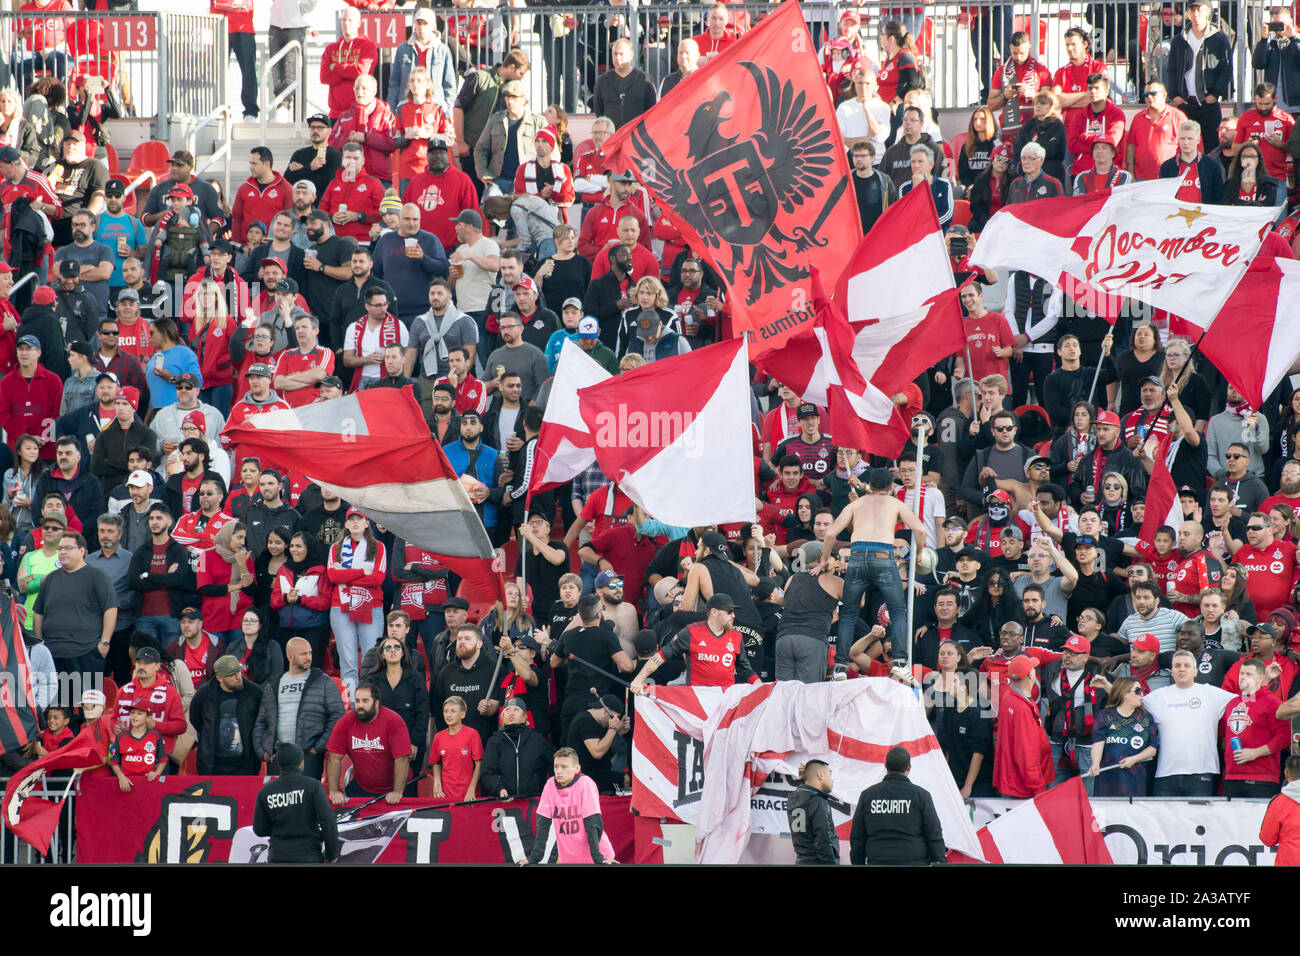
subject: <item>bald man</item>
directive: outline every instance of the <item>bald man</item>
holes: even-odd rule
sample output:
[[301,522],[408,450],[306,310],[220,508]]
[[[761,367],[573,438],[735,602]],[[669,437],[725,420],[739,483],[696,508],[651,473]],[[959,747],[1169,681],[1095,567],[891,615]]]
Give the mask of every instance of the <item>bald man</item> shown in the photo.
[[402,205],[397,229],[380,235],[373,245],[374,275],[389,282],[396,294],[395,313],[408,328],[414,319],[428,310],[428,289],[430,281],[437,277],[448,278],[449,264],[447,254],[440,240],[432,233],[421,228],[420,208],[412,202]]
[[[253,745],[267,763],[268,773],[280,773],[273,756],[279,745],[289,741],[302,749],[305,775],[318,780],[323,775],[325,747],[333,727],[345,710],[337,685],[318,668],[312,666],[313,655],[311,642],[297,635],[286,643],[286,653],[289,667],[278,680],[266,681],[253,734]],[[295,590],[285,597],[296,596]]]

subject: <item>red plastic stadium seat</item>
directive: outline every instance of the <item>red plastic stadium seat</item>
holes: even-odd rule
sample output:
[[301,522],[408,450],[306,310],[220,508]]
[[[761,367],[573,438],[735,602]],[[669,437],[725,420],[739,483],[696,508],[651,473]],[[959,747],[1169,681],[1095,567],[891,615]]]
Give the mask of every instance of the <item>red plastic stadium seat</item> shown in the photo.
[[965,199],[960,199],[955,201],[953,214],[952,225],[968,226],[971,218],[970,201]]
[[955,135],[949,142],[949,143],[953,155],[955,158],[963,147],[968,134],[964,131]]
[[[1039,17],[1039,44],[1038,57],[1041,59],[1046,57],[1047,49],[1048,22],[1045,18]],[[1032,36],[1030,15],[1016,15],[1014,19],[1014,30],[1018,32],[1022,31]]]
[[467,619],[476,624],[482,617],[497,601],[497,594],[493,591],[483,589],[468,581],[462,580],[458,588],[456,596],[465,599],[470,605]]
[[[171,147],[166,142],[150,140],[141,144],[132,151],[130,164],[125,174],[128,184],[135,179],[146,172],[152,172],[156,178],[154,182],[159,182],[166,178],[170,171]],[[147,185],[141,187],[147,190]]]

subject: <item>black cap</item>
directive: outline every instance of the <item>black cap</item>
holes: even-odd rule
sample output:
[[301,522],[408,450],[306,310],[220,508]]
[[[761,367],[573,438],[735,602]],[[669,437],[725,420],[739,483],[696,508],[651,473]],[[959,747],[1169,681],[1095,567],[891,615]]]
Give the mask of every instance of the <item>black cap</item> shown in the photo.
[[4,162],[11,163],[20,161],[21,155],[19,151],[13,146],[7,145],[0,148],[0,162]]
[[117,178],[113,178],[108,180],[104,188],[105,196],[124,196],[126,184],[123,180]]
[[514,639],[514,642],[517,647],[522,647],[530,649],[536,652],[541,650],[541,644],[530,635],[525,634]]
[[797,418],[800,419],[811,416],[819,416],[820,414],[815,404],[807,402],[805,402],[798,405],[797,410]]
[[211,251],[219,251],[229,255],[234,255],[234,248],[231,242],[225,239],[217,239],[212,242],[211,247]]
[[736,606],[733,600],[726,594],[720,592],[715,594],[708,600],[707,607],[707,611],[718,610],[734,610]]
[[976,548],[969,546],[963,546],[956,554],[955,560],[959,561],[964,558],[968,558],[982,564],[983,562],[983,555]]
[[725,554],[726,544],[726,538],[720,532],[714,531],[708,531],[699,536],[698,540],[699,544],[706,548],[711,552],[719,554]]
[[612,694],[604,694],[599,699],[601,704],[610,711],[620,716],[623,714],[624,708],[622,699]]
[[319,384],[321,387],[332,387],[341,389],[343,388],[343,384],[340,378],[334,375],[330,375],[323,377]]
[[180,613],[178,617],[181,619],[190,618],[198,620],[202,620],[202,612],[193,606],[186,606]]
[[309,126],[315,123],[323,124],[328,127],[332,128],[334,120],[328,114],[322,113],[317,113],[311,115],[306,118],[306,124]]
[[[93,358],[93,352],[89,344],[82,340],[74,340],[68,344],[69,351],[76,352],[89,360]],[[97,377],[96,382],[99,382]]]
[[287,293],[296,295],[299,291],[298,286],[295,280],[291,278],[285,278],[278,281],[273,290],[278,293]]
[[59,271],[61,276],[66,277],[77,277],[80,275],[81,267],[79,263],[71,259],[62,259],[59,265]]
[[659,646],[658,638],[655,632],[649,629],[642,629],[635,636],[633,641],[634,645],[634,649],[638,655],[646,655],[656,650]]
[[458,596],[454,596],[445,600],[441,606],[443,610],[452,609],[458,609],[467,611],[471,608],[467,599]]
[[1278,630],[1275,626],[1268,622],[1259,622],[1259,623],[1247,625],[1246,630],[1246,634],[1250,636],[1256,633],[1260,633],[1265,635],[1275,642],[1279,641],[1280,637]]
[[184,372],[174,379],[173,385],[178,385],[183,384],[199,387],[199,380],[192,372]]
[[137,649],[136,658],[136,663],[161,663],[161,657],[157,648],[150,646],[144,646]]

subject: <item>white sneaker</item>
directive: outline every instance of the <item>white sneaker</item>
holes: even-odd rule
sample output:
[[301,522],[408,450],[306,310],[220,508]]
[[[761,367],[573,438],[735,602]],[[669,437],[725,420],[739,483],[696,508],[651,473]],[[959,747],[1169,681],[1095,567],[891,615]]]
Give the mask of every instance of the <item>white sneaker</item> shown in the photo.
[[832,681],[842,681],[846,680],[848,675],[847,670],[847,665],[841,663],[837,663],[833,666],[832,675]]

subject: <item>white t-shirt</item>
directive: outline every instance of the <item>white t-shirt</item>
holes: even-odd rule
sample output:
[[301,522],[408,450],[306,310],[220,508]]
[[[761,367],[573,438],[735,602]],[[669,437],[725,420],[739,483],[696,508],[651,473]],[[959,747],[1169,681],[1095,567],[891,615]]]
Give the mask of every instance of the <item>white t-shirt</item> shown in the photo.
[[[360,354],[364,357],[380,349],[382,323],[372,328],[367,324],[362,335]],[[383,377],[385,373],[382,364],[360,366],[362,379],[377,379]],[[350,352],[357,348],[356,323],[352,323],[348,328],[345,341],[345,351]],[[400,344],[404,347],[408,345],[409,333],[405,323],[398,320]]]
[[[1197,38],[1193,30],[1189,29],[1184,32],[1184,36],[1191,49],[1191,55],[1189,61],[1193,66],[1186,72],[1185,77],[1187,96],[1192,96],[1196,95],[1195,76],[1195,66],[1200,47],[1204,43],[1204,38]],[[1170,93],[1171,97],[1180,94]]]
[[1157,722],[1160,738],[1156,777],[1192,774],[1217,773],[1220,769],[1217,746],[1219,721],[1226,707],[1237,696],[1223,689],[1207,684],[1195,684],[1184,690],[1172,684],[1146,695],[1143,705]]
[[[870,137],[870,131],[862,105],[854,98],[840,104],[836,109],[837,120],[844,140]],[[891,122],[891,113],[887,104],[877,98],[874,102],[867,104],[867,108],[880,127],[880,134],[870,139],[876,151],[875,156],[877,164],[886,150],[885,140],[889,133]]]
[[[465,312],[482,312],[486,310],[489,293],[495,278],[495,273],[487,272],[471,261],[467,260],[462,263],[464,268],[463,274],[455,283],[455,301],[458,308]],[[500,248],[496,240],[485,236],[467,247],[467,251],[483,257],[499,255]]]

